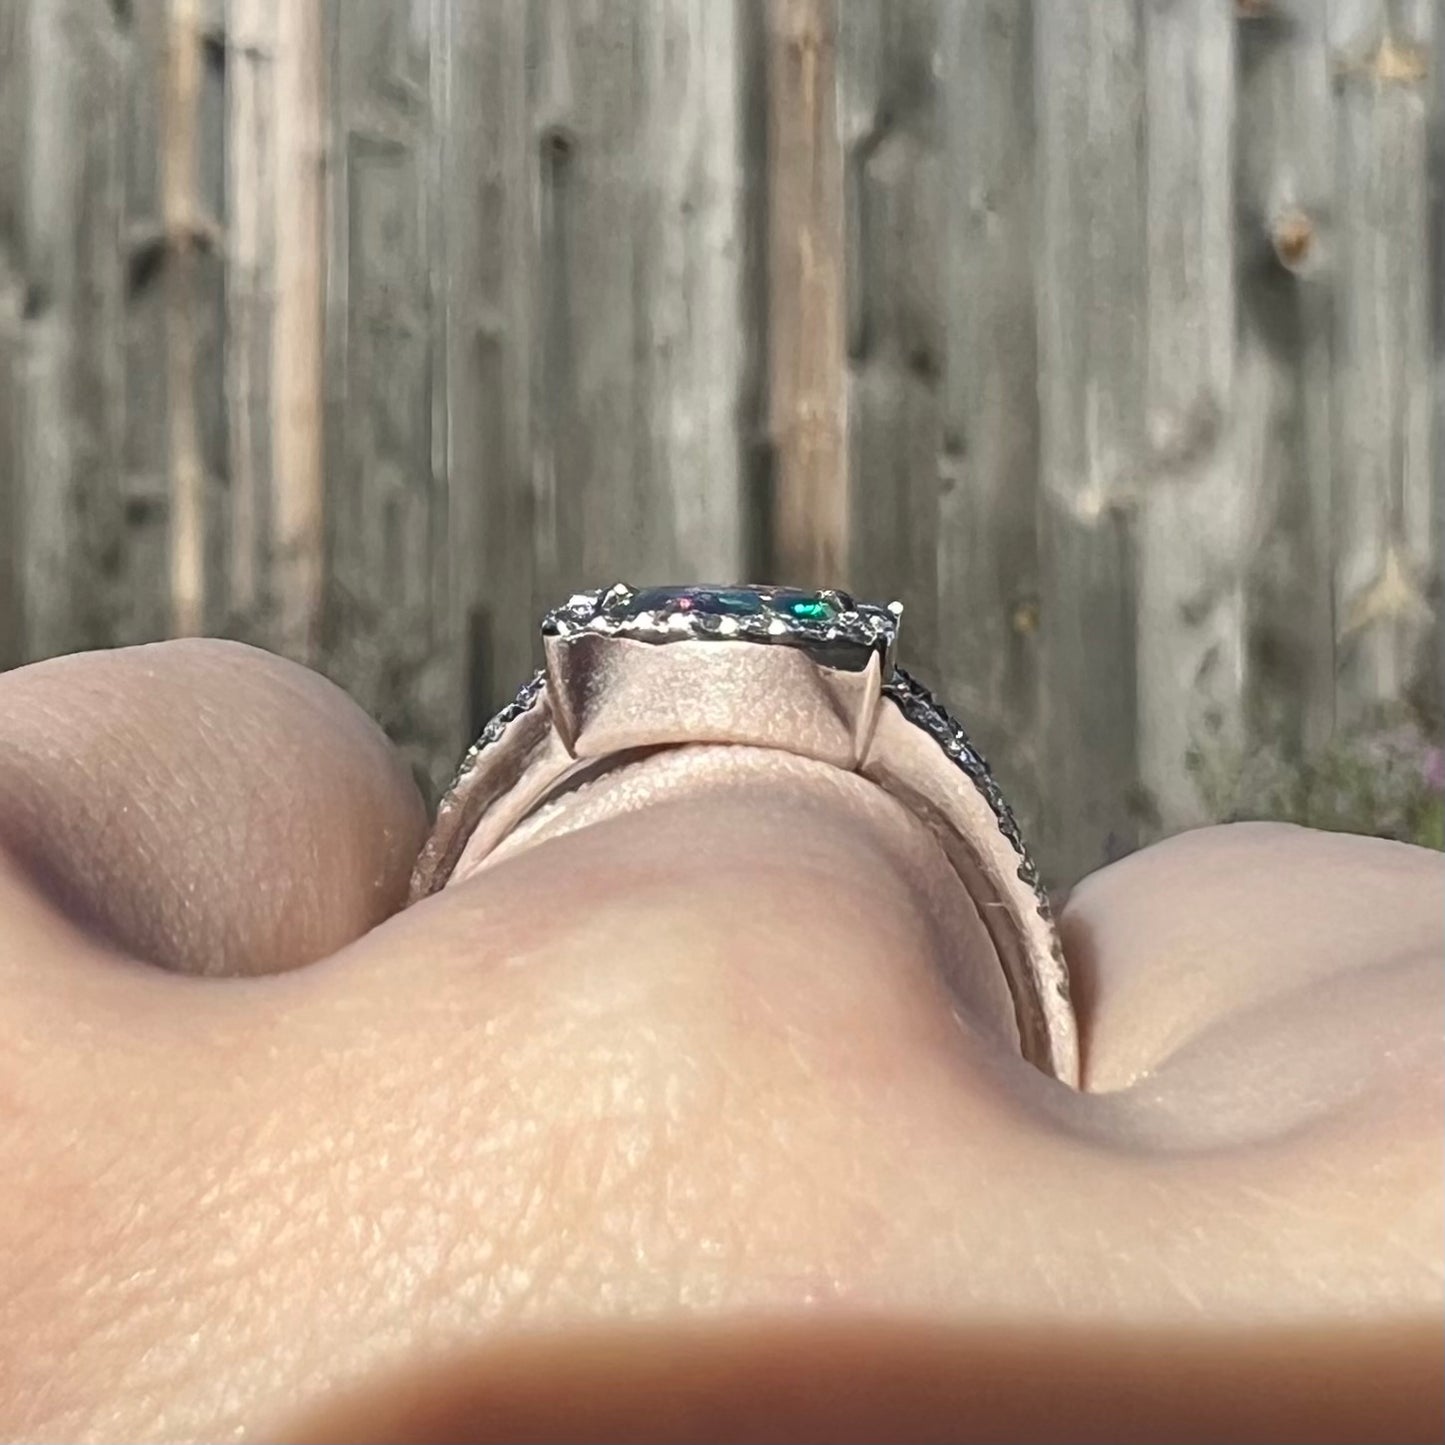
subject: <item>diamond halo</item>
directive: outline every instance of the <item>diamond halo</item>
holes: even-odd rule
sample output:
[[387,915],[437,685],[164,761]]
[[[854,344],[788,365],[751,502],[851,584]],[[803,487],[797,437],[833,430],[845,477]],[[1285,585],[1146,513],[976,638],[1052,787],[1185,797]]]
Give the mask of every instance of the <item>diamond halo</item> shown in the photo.
[[772,586],[705,585],[635,588],[619,583],[610,588],[576,593],[542,620],[543,637],[571,638],[585,633],[650,642],[729,638],[802,646],[841,646],[876,651],[889,659],[897,635],[901,603],[883,607],[861,602],[834,588],[814,591]]

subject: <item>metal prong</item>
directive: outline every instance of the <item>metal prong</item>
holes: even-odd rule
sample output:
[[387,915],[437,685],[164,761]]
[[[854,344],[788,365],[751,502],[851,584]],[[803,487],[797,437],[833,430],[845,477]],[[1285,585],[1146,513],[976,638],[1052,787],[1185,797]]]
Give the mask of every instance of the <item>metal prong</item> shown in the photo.
[[575,743],[578,726],[575,703],[570,691],[567,652],[571,645],[568,639],[553,634],[543,637],[544,669],[546,676],[547,700],[554,728],[569,755],[575,757]]
[[861,694],[854,711],[853,743],[855,767],[859,766],[867,755],[877,723],[882,700],[881,676],[884,663],[876,650],[870,656],[865,669]]

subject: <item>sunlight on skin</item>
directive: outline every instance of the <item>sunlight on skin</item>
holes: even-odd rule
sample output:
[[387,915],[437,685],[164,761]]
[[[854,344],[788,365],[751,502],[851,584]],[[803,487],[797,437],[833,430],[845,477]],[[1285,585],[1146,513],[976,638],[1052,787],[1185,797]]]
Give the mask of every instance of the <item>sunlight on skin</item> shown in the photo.
[[1440,1438],[1443,860],[1399,845],[1267,825],[1201,830],[1132,857],[1081,884],[1062,922],[1078,984],[1090,1094],[1068,1092],[1018,1059],[1007,998],[940,850],[900,805],[857,779],[779,755],[715,748],[656,758],[559,807],[471,879],[392,919],[423,824],[414,789],[378,732],[338,691],[294,667],[229,644],[183,643],[43,664],[0,678],[0,981],[7,999],[0,1025],[0,1437],[15,1439],[1283,1439]]

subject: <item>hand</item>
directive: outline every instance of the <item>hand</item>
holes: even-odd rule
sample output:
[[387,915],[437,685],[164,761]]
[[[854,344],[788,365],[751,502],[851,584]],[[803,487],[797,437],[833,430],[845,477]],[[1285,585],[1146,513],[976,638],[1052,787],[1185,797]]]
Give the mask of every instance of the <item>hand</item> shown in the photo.
[[1439,1440],[1442,1396],[1442,857],[1400,844],[1264,824],[1199,830],[1137,854],[1084,881],[1062,917],[1082,1025],[1087,1093],[1071,1093],[1021,1062],[997,965],[955,949],[968,905],[932,838],[900,806],[858,779],[783,755],[714,748],[659,755],[562,803],[472,879],[397,913],[426,821],[413,785],[381,734],[337,689],[297,667],[229,643],[191,642],[53,660],[0,677],[0,1437],[29,1440],[876,1439]]

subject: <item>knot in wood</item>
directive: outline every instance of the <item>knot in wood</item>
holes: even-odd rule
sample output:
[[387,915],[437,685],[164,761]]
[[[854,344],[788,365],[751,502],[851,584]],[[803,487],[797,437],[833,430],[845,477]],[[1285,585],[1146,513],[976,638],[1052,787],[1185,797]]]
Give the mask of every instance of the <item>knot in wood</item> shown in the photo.
[[1278,215],[1271,226],[1271,242],[1280,264],[1293,273],[1299,273],[1308,263],[1314,250],[1315,228],[1309,217],[1303,211],[1293,210]]

